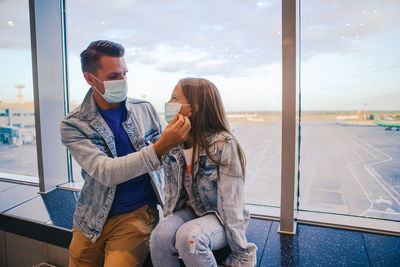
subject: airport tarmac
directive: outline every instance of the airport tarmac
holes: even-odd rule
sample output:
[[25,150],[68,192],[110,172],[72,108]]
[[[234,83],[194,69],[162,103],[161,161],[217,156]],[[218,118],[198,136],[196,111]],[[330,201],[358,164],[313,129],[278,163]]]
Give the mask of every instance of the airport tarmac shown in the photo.
[[8,173],[19,174],[30,176],[38,176],[37,163],[37,156],[36,145],[28,144],[30,145],[17,146],[6,144],[0,144],[0,172]]
[[[308,120],[302,122],[301,141],[300,176],[300,209],[305,210],[327,212],[388,219],[393,220],[400,220],[400,131],[386,131],[384,127],[372,126],[352,126],[332,120]],[[246,197],[247,202],[275,206],[279,206],[280,198],[280,189],[281,121],[268,121],[257,123],[231,121],[236,134],[246,153],[248,162],[247,166]]]
[[[300,185],[300,208],[304,210],[319,211],[396,220],[400,221],[400,131],[386,131],[384,127],[374,126],[349,125],[333,120],[307,120],[302,122],[301,140]],[[280,202],[281,121],[236,119],[231,121],[231,125],[247,156],[246,199],[247,203],[261,204],[271,206],[279,206]],[[9,172],[37,176],[37,167],[36,148],[33,144],[17,147],[6,145],[0,145],[0,172]],[[79,167],[75,163],[74,168],[74,176],[79,178]]]

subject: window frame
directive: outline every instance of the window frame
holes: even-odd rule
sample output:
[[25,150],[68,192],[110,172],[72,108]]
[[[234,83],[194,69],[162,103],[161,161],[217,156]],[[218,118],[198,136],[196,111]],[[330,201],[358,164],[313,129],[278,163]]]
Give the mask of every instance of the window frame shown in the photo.
[[[49,0],[29,0],[32,54],[32,69],[34,85],[35,117],[37,135],[37,149],[40,193],[45,193],[58,187],[64,189],[77,191],[81,185],[74,184],[73,177],[71,156],[61,143],[58,127],[61,120],[69,111],[68,67],[66,16],[66,0],[53,1]],[[296,234],[296,223],[312,224],[345,229],[360,230],[372,232],[400,235],[400,222],[386,222],[378,219],[362,218],[341,215],[301,211],[296,209],[295,196],[297,188],[296,179],[298,168],[296,160],[297,151],[296,102],[300,70],[298,66],[298,51],[299,10],[300,0],[282,0],[282,128],[281,187],[281,203],[280,208],[252,204],[248,206],[253,217],[280,220],[279,234]],[[55,80],[49,80],[44,73],[48,73],[52,69],[57,69]],[[57,104],[49,105],[48,97],[55,100]],[[50,40],[53,45],[49,47],[44,44]],[[51,140],[45,139],[51,136]]]

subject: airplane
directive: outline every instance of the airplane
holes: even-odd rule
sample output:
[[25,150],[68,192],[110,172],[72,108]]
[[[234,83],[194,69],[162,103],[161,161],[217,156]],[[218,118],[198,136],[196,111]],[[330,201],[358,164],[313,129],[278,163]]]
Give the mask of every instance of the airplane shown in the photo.
[[375,121],[375,122],[377,125],[386,127],[386,130],[392,130],[392,128],[396,128],[397,132],[398,131],[400,130],[400,121],[390,121],[382,120],[377,113],[375,113],[373,114]]

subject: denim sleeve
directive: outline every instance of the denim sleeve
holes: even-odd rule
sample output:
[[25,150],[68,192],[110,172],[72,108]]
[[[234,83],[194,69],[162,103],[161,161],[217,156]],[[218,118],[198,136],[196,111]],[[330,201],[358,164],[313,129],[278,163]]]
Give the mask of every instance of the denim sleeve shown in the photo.
[[153,105],[152,105],[149,103],[151,111],[152,112],[154,117],[156,118],[158,125],[158,126],[160,130],[160,134],[165,130],[166,126],[165,122],[161,120],[156,110]]
[[73,121],[75,119],[64,119],[61,124],[60,129],[62,142],[69,150],[71,154],[77,162],[89,175],[102,184],[106,186],[111,186],[119,184],[141,175],[145,173],[154,171],[161,168],[161,165],[156,153],[152,145],[144,147],[142,150],[127,155],[122,157],[114,158],[109,157],[95,146],[91,142]]
[[180,152],[182,145],[179,145],[171,150],[166,154],[162,156],[162,164],[164,171],[164,186],[163,190],[164,196],[164,216],[170,215],[173,211],[175,207],[177,201],[180,194],[178,191],[179,186],[178,185],[178,181],[182,181],[180,180],[183,179],[184,171],[184,166],[182,165],[183,159],[182,153]]
[[221,163],[224,165],[220,166],[218,185],[218,211],[224,222],[227,241],[232,251],[224,263],[230,266],[245,266],[251,267],[256,265],[256,254],[257,248],[255,244],[247,242],[246,233],[246,227],[244,215],[245,206],[244,195],[244,179],[240,162],[240,158],[238,152],[238,146],[237,141],[232,139],[232,140],[222,143],[221,143]]

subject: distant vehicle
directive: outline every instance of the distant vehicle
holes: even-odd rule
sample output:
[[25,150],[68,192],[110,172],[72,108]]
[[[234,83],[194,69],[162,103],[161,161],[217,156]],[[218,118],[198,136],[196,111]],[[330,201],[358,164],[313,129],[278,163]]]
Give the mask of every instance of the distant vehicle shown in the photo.
[[360,111],[358,111],[356,115],[345,115],[337,116],[336,119],[339,120],[359,120],[361,118],[360,113]]
[[393,121],[393,118],[388,116],[385,116],[384,120],[389,121]]
[[400,129],[400,121],[390,121],[382,120],[377,113],[374,113],[374,119],[377,125],[382,126],[387,128],[384,129],[388,130],[392,130],[392,128],[395,128],[398,132]]

